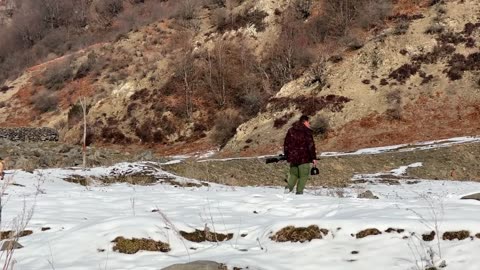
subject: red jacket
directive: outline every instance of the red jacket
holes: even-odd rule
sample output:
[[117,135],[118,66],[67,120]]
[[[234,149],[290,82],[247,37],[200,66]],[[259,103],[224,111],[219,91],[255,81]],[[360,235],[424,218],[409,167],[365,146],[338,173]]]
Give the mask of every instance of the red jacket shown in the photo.
[[287,161],[292,164],[297,165],[308,163],[311,163],[316,157],[316,153],[315,144],[313,139],[312,130],[307,127],[301,122],[297,121],[292,126],[288,131],[285,138],[284,143],[284,153],[287,157]]

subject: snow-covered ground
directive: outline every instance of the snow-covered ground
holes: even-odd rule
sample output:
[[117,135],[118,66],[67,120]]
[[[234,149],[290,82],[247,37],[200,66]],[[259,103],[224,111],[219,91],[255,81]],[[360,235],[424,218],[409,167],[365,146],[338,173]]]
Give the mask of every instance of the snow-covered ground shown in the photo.
[[[284,194],[282,187],[232,187],[215,184],[198,187],[176,187],[165,183],[143,186],[122,183],[109,185],[93,184],[87,187],[67,182],[62,179],[72,175],[94,176],[117,175],[147,170],[162,177],[169,176],[180,182],[196,182],[196,180],[177,177],[163,171],[152,163],[123,163],[107,168],[95,168],[85,171],[73,168],[40,170],[31,173],[20,171],[8,171],[7,177],[16,185],[9,185],[2,197],[2,231],[12,228],[12,220],[25,210],[33,209],[33,215],[25,229],[32,230],[33,234],[20,238],[19,243],[25,247],[14,251],[15,269],[55,269],[60,270],[107,269],[161,269],[172,264],[198,260],[211,260],[227,264],[231,268],[236,267],[277,270],[286,269],[369,269],[424,269],[429,250],[433,250],[435,262],[445,261],[449,270],[478,270],[479,262],[480,239],[474,237],[463,240],[425,242],[421,240],[421,234],[435,230],[441,234],[447,231],[469,230],[472,236],[480,232],[480,201],[460,199],[463,195],[480,192],[480,183],[423,180],[417,183],[401,177],[409,167],[421,166],[421,163],[409,164],[394,171],[377,174],[355,176],[351,181],[359,183],[344,189],[308,189],[305,195]],[[302,243],[278,243],[269,239],[274,233],[288,225],[299,226],[317,225],[330,231],[325,238]],[[131,255],[114,252],[112,240],[119,236],[130,238],[149,238],[169,243],[172,250],[166,253],[142,251]],[[199,243],[190,242],[182,238],[176,231],[203,230],[207,226],[212,231],[235,234],[231,240],[218,243],[207,242]],[[357,239],[352,235],[369,228],[378,228],[383,234]],[[368,189],[380,199],[358,199],[356,195]],[[397,178],[400,184],[392,185],[380,181],[387,174]],[[405,229],[404,233],[384,233],[390,228]],[[51,229],[42,231],[46,226]],[[151,212],[157,208],[160,212]]]

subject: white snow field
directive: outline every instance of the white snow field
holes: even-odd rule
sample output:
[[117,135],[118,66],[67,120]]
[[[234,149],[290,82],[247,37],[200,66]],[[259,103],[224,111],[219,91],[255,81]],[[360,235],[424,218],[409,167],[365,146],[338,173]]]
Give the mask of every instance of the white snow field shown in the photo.
[[[380,174],[358,175],[351,181],[368,180],[345,189],[307,189],[305,195],[284,194],[283,187],[232,187],[215,184],[199,187],[177,187],[163,183],[143,186],[124,183],[105,185],[95,182],[86,187],[62,180],[71,175],[98,176],[148,170],[159,176],[173,176],[180,182],[196,182],[196,180],[177,177],[163,171],[153,163],[122,163],[111,167],[93,168],[84,171],[78,168],[36,170],[32,173],[20,171],[7,171],[6,181],[16,184],[7,186],[2,199],[2,231],[10,230],[13,225],[12,220],[26,210],[33,210],[33,215],[26,226],[33,234],[19,238],[19,243],[25,247],[14,251],[14,269],[23,270],[45,269],[68,270],[99,269],[161,269],[173,264],[199,260],[211,260],[225,264],[230,268],[282,270],[280,269],[357,269],[361,270],[384,269],[424,269],[432,263],[439,265],[444,261],[448,270],[478,270],[480,263],[480,240],[474,236],[480,232],[480,200],[459,200],[464,195],[480,192],[480,183],[425,180],[416,183],[401,177],[409,167],[421,166],[421,163],[409,164],[389,172],[379,172],[384,176],[389,174],[400,179],[398,186],[377,181]],[[330,231],[324,238],[302,243],[274,242],[269,237],[287,225],[302,226],[317,225]],[[148,238],[169,243],[172,250],[166,253],[146,251],[140,251],[135,254],[124,254],[113,251],[113,240],[119,236],[130,238]],[[206,225],[211,231],[234,234],[233,239],[222,242],[190,242],[179,235],[178,230],[191,231],[204,229]],[[433,231],[441,235],[447,231],[469,230],[471,237],[464,240],[446,240],[422,241],[422,234]],[[355,234],[367,228],[377,228],[383,234],[357,239]],[[368,189],[380,199],[358,199],[356,195]],[[385,233],[387,228],[404,229],[402,233]],[[5,254],[1,255],[0,265],[4,264]],[[42,231],[46,226],[52,229]],[[159,212],[151,212],[158,208]]]

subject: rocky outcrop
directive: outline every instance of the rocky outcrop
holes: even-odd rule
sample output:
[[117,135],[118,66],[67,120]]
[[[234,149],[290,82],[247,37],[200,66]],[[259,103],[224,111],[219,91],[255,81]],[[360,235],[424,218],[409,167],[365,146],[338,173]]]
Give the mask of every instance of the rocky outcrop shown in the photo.
[[0,139],[6,139],[12,141],[29,141],[33,142],[42,141],[58,141],[59,137],[57,130],[50,128],[46,127],[38,128],[24,127],[19,128],[0,128]]

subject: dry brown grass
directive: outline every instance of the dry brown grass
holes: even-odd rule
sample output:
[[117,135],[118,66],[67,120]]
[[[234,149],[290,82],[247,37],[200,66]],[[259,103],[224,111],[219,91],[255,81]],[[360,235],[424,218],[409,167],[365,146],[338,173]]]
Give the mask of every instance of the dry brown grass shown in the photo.
[[207,241],[210,242],[220,242],[229,240],[233,238],[234,234],[232,233],[228,233],[224,234],[216,232],[211,232],[211,231],[207,229],[201,230],[196,229],[195,231],[190,233],[183,231],[179,231],[180,235],[189,241],[198,243]]
[[307,227],[300,227],[288,226],[280,230],[270,237],[270,239],[276,242],[298,242],[302,243],[307,241],[311,241],[314,239],[321,239],[328,234],[329,231],[326,229],[321,229],[316,225],[311,225]]
[[382,234],[382,232],[375,228],[368,228],[370,229],[366,229],[359,232],[355,235],[357,239],[358,239],[373,235],[377,235]]
[[466,230],[462,230],[458,231],[449,231],[444,233],[442,237],[443,240],[453,240],[457,239],[459,240],[463,240],[470,237],[470,232]]
[[422,240],[425,241],[432,241],[434,240],[436,235],[435,231],[432,231],[429,233],[422,234]]
[[137,238],[127,239],[121,236],[116,238],[112,242],[116,244],[113,247],[113,251],[117,251],[121,253],[130,254],[134,254],[140,251],[152,251],[167,252],[171,250],[169,244],[165,243],[161,241],[156,241],[152,239],[144,239],[146,238],[138,239]]

